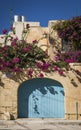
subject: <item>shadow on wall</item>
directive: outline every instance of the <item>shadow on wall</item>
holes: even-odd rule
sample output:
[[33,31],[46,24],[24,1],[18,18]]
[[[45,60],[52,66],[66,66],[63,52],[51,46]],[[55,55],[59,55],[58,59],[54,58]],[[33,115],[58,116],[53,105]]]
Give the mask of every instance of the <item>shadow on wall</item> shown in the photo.
[[0,86],[3,87],[4,87],[4,84],[1,80],[0,78]]
[[[37,117],[37,114],[39,118],[42,117],[46,117],[51,116],[49,117],[53,116],[48,114],[44,115],[42,114],[41,110],[42,108],[41,109],[42,104],[43,104],[45,108],[45,103],[48,102],[46,105],[49,104],[49,100],[48,99],[49,97],[52,98],[53,101],[55,97],[57,101],[58,97],[57,95],[60,95],[59,99],[60,101],[58,102],[61,102],[61,97],[63,97],[63,100],[65,95],[63,86],[57,81],[47,78],[34,78],[36,79],[31,79],[24,82],[19,86],[18,93],[18,118],[26,118],[31,117],[32,114],[34,116],[32,117]],[[51,103],[50,106],[50,108],[52,107],[51,105],[54,103]],[[31,99],[33,100],[31,103]],[[49,110],[52,111],[51,109]],[[64,101],[62,102],[64,103]],[[64,104],[62,105],[64,106]],[[30,105],[30,109],[29,107]],[[59,108],[59,105],[58,106]],[[46,107],[47,109],[47,106]]]

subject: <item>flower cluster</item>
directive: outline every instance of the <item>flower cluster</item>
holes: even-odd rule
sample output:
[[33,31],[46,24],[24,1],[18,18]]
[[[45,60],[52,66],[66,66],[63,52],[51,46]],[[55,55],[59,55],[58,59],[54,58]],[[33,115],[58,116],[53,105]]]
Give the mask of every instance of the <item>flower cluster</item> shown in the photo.
[[[81,63],[81,51],[76,51],[78,52],[67,52],[63,53],[61,52],[57,53],[54,59],[56,62],[57,66],[55,67],[54,65],[54,69],[58,71],[59,74],[63,75],[62,74],[62,72],[58,70],[61,70],[56,67],[58,66],[60,68],[65,68],[67,71],[71,69],[70,68],[69,63]],[[74,71],[75,71],[75,70],[74,69]],[[60,73],[59,73],[59,72],[60,72]]]
[[58,53],[55,57],[55,59],[57,62],[59,61],[63,62],[61,61],[68,63],[73,63],[78,62],[76,63],[81,63],[81,51],[73,52],[74,51],[70,52],[72,51],[63,53],[62,52]]
[[79,17],[75,17],[69,20],[62,21],[57,23],[53,28],[54,29],[56,29],[60,38],[64,39],[66,41],[70,41],[72,44],[74,49],[76,50],[80,50],[81,48],[81,16],[77,16]]
[[[35,44],[33,44],[37,42],[35,41],[31,43],[32,44],[26,42],[24,39],[24,41],[22,40],[18,40],[18,38],[13,38],[11,41],[11,45],[5,45],[4,43],[4,46],[0,46],[0,69],[1,71],[12,72],[18,72],[23,71],[23,68],[29,68],[33,66],[34,68],[37,67],[37,62],[40,61],[42,65],[41,66],[41,67],[43,70],[48,68],[48,66],[45,62],[45,59],[49,58],[48,57],[44,51]],[[29,71],[29,75],[32,75],[32,71]]]

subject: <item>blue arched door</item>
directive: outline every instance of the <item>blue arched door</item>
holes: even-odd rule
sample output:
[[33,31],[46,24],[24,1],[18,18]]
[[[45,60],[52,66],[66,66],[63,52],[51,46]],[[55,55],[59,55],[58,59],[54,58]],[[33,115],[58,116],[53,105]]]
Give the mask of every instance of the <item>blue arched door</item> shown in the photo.
[[62,85],[58,82],[54,80],[46,78],[35,78],[37,79],[32,79],[27,81],[20,85],[22,86],[19,87],[18,94],[18,117],[27,118],[63,118],[64,116],[64,95],[65,97],[64,93],[64,89]]

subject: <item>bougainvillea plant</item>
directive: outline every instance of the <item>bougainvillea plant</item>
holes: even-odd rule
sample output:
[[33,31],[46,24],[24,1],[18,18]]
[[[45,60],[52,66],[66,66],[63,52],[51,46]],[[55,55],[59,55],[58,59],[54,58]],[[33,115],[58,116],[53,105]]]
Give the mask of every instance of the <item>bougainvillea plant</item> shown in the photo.
[[[66,45],[66,43],[71,45],[72,44],[71,48],[68,49],[68,48],[65,49],[69,51],[66,51],[62,52],[61,50],[59,51],[58,52],[55,57],[55,60],[60,63],[61,66],[63,66],[70,63],[81,63],[81,16],[77,17],[75,17],[69,20],[61,21],[59,21],[53,26],[52,27],[53,30],[56,30],[58,35],[61,39],[66,41],[65,43]],[[59,48],[57,49],[58,51],[59,49]]]
[[[31,42],[33,43],[28,43],[25,39],[26,34],[29,33],[30,27],[28,23],[23,31],[22,35],[22,39],[20,41],[17,36],[16,38],[15,32],[15,28],[12,27],[11,30],[13,33],[13,35],[12,35],[9,33],[8,33],[7,29],[3,30],[3,32],[4,36],[0,38],[4,38],[4,42],[2,43],[0,43],[0,70],[2,73],[6,73],[9,76],[8,74],[11,73],[15,76],[18,74],[23,75],[25,74],[26,77],[31,78],[37,77],[42,78],[44,77],[44,74],[53,71],[51,72],[55,72],[57,71],[59,75],[64,76],[65,67],[67,69],[70,62],[69,61],[69,60],[74,60],[71,62],[76,62],[77,60],[77,56],[80,54],[81,57],[81,53],[79,51],[76,55],[74,59],[73,54],[71,54],[73,59],[71,59],[70,55],[69,54],[63,55],[60,53],[59,53],[54,57],[54,61],[50,59],[50,58],[46,52],[39,47],[38,48],[38,44],[39,40],[35,40]],[[47,34],[43,34],[45,35],[40,39],[46,38]],[[81,59],[79,56],[79,60],[81,61]]]
[[75,51],[81,50],[81,16],[77,16],[79,17],[75,17],[69,20],[61,21],[57,22],[57,23],[54,27],[53,25],[53,29],[57,30],[59,37],[65,40],[66,41],[70,41],[67,43],[72,43],[72,45]]
[[[6,72],[6,73],[10,72],[17,73],[21,72],[21,73],[26,70],[27,72],[27,76],[31,77],[33,76],[33,72],[36,67],[39,67],[40,69],[39,64],[43,67],[44,66],[44,62],[47,66],[47,62],[46,64],[45,59],[47,59],[48,56],[45,53],[42,49],[37,46],[37,42],[38,43],[35,39],[31,44],[26,42],[27,41],[23,39],[23,36],[21,40],[19,40],[16,36],[15,38],[9,35],[7,29],[3,30],[3,34],[6,34],[4,35],[5,39],[3,45],[4,46],[0,46],[0,69],[2,72]],[[28,30],[29,32],[29,28],[30,28],[28,24],[27,24],[26,28],[23,32],[23,35],[22,36],[27,33]],[[10,42],[10,45],[8,45],[8,42]],[[39,75],[42,76],[42,74]]]
[[[8,73],[14,73],[15,75],[18,74],[23,74],[25,71],[26,76],[29,78],[36,77],[40,77],[40,78],[44,77],[44,73],[43,72],[55,71],[57,70],[60,75],[64,75],[63,74],[62,70],[58,67],[57,68],[56,62],[55,62],[51,60],[50,59],[47,53],[39,47],[38,46],[38,41],[36,40],[32,41],[32,43],[28,43],[25,39],[25,35],[29,32],[30,28],[29,24],[27,24],[25,29],[24,30],[22,34],[22,39],[20,40],[16,37],[12,36],[9,34],[8,33],[7,29],[3,30],[3,34],[6,34],[1,38],[4,38],[4,43],[1,43],[0,50],[0,71],[2,71],[2,72],[7,74]],[[12,27],[11,29],[14,35],[15,35],[15,28]],[[41,38],[46,38],[44,33],[44,37]]]

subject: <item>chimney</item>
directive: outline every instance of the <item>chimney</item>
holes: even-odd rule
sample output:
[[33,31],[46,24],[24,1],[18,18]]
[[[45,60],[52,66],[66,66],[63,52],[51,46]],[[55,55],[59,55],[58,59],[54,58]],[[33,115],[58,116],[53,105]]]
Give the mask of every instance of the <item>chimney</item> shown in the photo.
[[14,18],[14,22],[18,22],[21,21],[21,16],[17,15],[15,15]]
[[27,21],[26,20],[26,17],[25,16],[21,16],[22,23],[23,22]]
[[15,15],[14,18],[14,22],[25,22],[26,21],[26,17],[24,16]]

